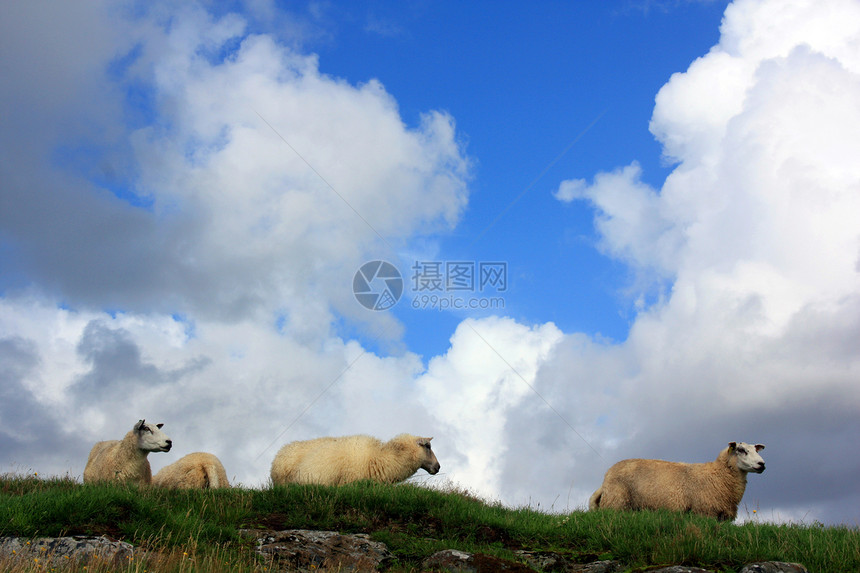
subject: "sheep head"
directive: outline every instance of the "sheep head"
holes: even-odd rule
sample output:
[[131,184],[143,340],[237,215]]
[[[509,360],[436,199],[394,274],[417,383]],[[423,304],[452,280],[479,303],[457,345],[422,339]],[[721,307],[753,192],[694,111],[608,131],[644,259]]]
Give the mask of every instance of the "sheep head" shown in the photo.
[[422,449],[424,454],[422,463],[420,467],[425,470],[430,474],[433,475],[437,474],[441,466],[431,448],[430,442],[432,437],[427,438],[421,437],[417,439],[418,446]]
[[163,424],[147,424],[143,418],[134,427],[134,431],[137,437],[137,445],[140,450],[148,452],[168,452],[172,446],[172,441],[165,433],[161,431]]
[[765,469],[765,463],[762,457],[757,453],[766,447],[760,443],[754,445],[742,442],[729,442],[729,452],[736,456],[738,470],[745,472],[762,473]]

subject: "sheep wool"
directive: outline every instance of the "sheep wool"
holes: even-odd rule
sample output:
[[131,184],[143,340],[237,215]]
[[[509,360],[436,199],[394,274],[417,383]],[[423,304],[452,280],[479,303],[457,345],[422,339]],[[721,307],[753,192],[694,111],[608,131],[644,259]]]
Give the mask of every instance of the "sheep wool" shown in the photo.
[[271,479],[274,484],[297,483],[331,485],[339,485],[361,480],[372,480],[384,483],[395,483],[405,480],[422,468],[434,475],[439,471],[440,465],[430,446],[430,438],[419,437],[408,434],[402,434],[385,443],[373,437],[362,435],[339,437],[326,437],[305,441],[292,442],[282,447],[276,455],[271,468]]
[[661,509],[691,512],[723,520],[735,520],[737,509],[746,488],[748,472],[762,473],[766,467],[758,452],[765,447],[760,444],[752,445],[741,442],[730,442],[713,462],[690,464],[648,459],[629,459],[616,463],[606,473],[602,486],[590,497],[589,509],[620,509],[624,510]]
[[204,452],[196,452],[186,455],[175,462],[161,469],[154,477],[152,482],[155,486],[173,489],[194,489],[229,488],[230,486],[224,466],[215,455]]
[[110,440],[96,443],[91,450],[83,475],[84,484],[105,481],[112,481],[142,485],[149,485],[152,481],[151,468],[147,457],[150,452],[166,452],[171,449],[172,441],[161,429],[163,424],[146,424],[142,418],[122,440]]

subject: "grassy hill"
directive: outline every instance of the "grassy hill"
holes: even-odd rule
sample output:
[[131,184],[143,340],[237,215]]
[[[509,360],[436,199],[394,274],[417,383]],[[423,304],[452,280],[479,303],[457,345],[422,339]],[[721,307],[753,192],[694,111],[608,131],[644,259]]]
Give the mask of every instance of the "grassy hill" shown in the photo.
[[[238,535],[239,528],[314,529],[369,533],[373,539],[386,543],[396,557],[393,571],[417,570],[422,559],[437,551],[450,548],[516,560],[514,550],[555,551],[584,563],[597,559],[617,559],[634,567],[676,564],[696,565],[720,571],[734,571],[748,562],[770,560],[801,562],[813,573],[860,571],[860,531],[856,528],[745,523],[737,525],[671,512],[579,512],[552,515],[526,508],[512,509],[484,502],[460,491],[441,492],[407,484],[392,486],[364,482],[341,487],[295,486],[256,490],[177,491],[109,485],[83,485],[69,478],[42,479],[35,476],[0,476],[0,536],[57,536],[79,534],[102,534],[159,552],[159,559],[128,564],[127,571],[264,571],[268,565],[253,553],[252,543]],[[37,565],[15,566],[12,571],[40,571]]]

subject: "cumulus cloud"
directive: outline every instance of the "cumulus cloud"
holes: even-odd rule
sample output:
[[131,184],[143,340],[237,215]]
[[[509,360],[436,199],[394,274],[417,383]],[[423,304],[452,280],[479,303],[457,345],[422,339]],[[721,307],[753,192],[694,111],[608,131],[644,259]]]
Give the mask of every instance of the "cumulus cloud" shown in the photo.
[[[17,337],[11,337],[0,340],[0,378],[5,382],[0,389],[0,416],[4,423],[0,431],[3,437],[0,448],[0,455],[7,460],[16,460],[18,456],[24,456],[27,449],[41,443],[47,438],[48,443],[55,443],[51,417],[47,417],[47,424],[42,422],[47,410],[23,384],[32,371],[38,367],[39,358],[38,351],[33,341]],[[31,460],[28,455],[26,459],[17,459],[21,463],[27,463]]]
[[[389,313],[360,314],[350,291],[353,273],[367,257],[410,250],[413,237],[456,226],[467,204],[470,168],[452,116],[431,109],[417,125],[404,125],[396,102],[377,79],[354,84],[324,74],[317,59],[231,15],[215,15],[195,4],[177,11],[162,5],[131,15],[111,4],[91,4],[86,12],[42,14],[28,3],[5,4],[0,18],[3,66],[21,81],[0,83],[0,137],[0,181],[0,393],[1,464],[35,465],[41,473],[80,473],[93,441],[121,436],[141,417],[164,424],[176,451],[150,457],[155,470],[184,453],[201,449],[219,454],[234,482],[262,485],[277,447],[288,440],[360,432],[387,438],[402,431],[433,435],[444,477],[491,498],[561,510],[583,506],[612,461],[637,456],[707,462],[730,440],[763,441],[769,470],[750,479],[746,502],[766,517],[856,522],[858,459],[852,452],[859,424],[860,242],[855,213],[860,212],[858,46],[860,15],[854,2],[739,2],[727,8],[719,45],[667,81],[658,94],[650,128],[675,168],[659,189],[644,183],[637,163],[559,184],[559,201],[587,201],[594,207],[598,249],[628,265],[639,277],[635,289],[664,289],[654,304],[641,306],[625,342],[616,343],[502,316],[463,320],[451,335],[449,350],[426,361],[405,349],[387,356],[336,334],[337,320],[364,321],[372,337],[398,342],[401,327]],[[9,22],[32,22],[26,33]],[[263,1],[255,13],[273,9]]]
[[[299,54],[264,35],[246,34],[243,20],[233,14],[218,18],[191,6],[168,18],[155,9],[142,20],[122,21],[135,43],[105,41],[55,56],[62,61],[93,61],[103,68],[82,76],[80,92],[97,93],[109,102],[98,125],[125,124],[126,133],[74,132],[77,148],[52,149],[40,139],[49,128],[39,123],[9,126],[3,148],[27,154],[20,160],[39,176],[22,176],[21,163],[6,163],[2,213],[5,238],[21,256],[10,259],[6,277],[24,274],[50,290],[91,306],[174,313],[203,313],[229,319],[262,310],[314,314],[300,323],[328,323],[327,305],[349,312],[347,289],[328,289],[332,274],[345,280],[372,250],[400,248],[405,237],[456,224],[465,205],[468,164],[455,135],[452,117],[430,110],[416,127],[404,126],[394,101],[376,79],[357,86],[320,74],[315,57]],[[42,112],[17,91],[55,91],[63,86],[34,83],[4,90],[19,117],[38,119]],[[63,169],[63,156],[76,157],[111,145],[115,139],[124,141],[84,174]],[[15,32],[12,50],[29,68],[38,69],[40,55],[34,44],[45,38]],[[140,126],[123,118],[122,95],[145,100],[153,117]],[[79,116],[75,100],[53,102],[59,115]],[[51,19],[41,27],[54,28]]]
[[[585,379],[564,379],[562,372],[607,351],[594,345],[583,358],[567,349],[581,343],[565,343],[538,376],[538,385],[562,404],[573,398],[551,390],[562,386],[570,396],[600,388],[603,395],[589,401],[604,417],[598,441],[606,459],[640,456],[705,461],[730,439],[768,443],[769,473],[751,480],[748,501],[773,508],[785,518],[801,516],[856,521],[859,516],[837,506],[851,498],[844,484],[853,483],[860,462],[844,439],[845,426],[855,431],[860,404],[860,354],[850,346],[860,327],[860,239],[855,214],[860,212],[860,171],[850,157],[858,153],[860,78],[856,48],[860,35],[860,8],[853,2],[781,3],[737,1],[726,10],[720,43],[683,73],[675,74],[658,94],[650,128],[676,166],[659,191],[642,183],[636,163],[593,179],[564,181],[555,194],[561,201],[586,200],[596,209],[595,226],[605,251],[637,268],[658,270],[672,282],[663,300],[639,313],[626,342],[612,350],[628,368],[585,372]],[[799,479],[820,489],[816,499],[796,499]],[[823,457],[803,447],[814,442],[843,452]],[[601,472],[586,472],[593,484]]]
[[537,370],[563,334],[551,323],[529,328],[507,318],[490,317],[482,320],[468,319],[461,323],[452,337],[450,349],[445,355],[436,357],[430,361],[426,372],[417,380],[417,389],[430,408],[438,428],[443,431],[446,456],[453,461],[454,470],[450,474],[456,481],[461,482],[477,493],[490,497],[498,496],[504,476],[501,470],[502,460],[510,456],[519,458],[521,452],[510,449],[504,437],[505,422],[512,411],[516,411],[532,392]]
[[[227,452],[225,462],[241,482],[258,484],[266,477],[274,440],[363,430],[381,435],[410,430],[383,415],[395,407],[416,423],[429,419],[409,383],[424,369],[415,354],[381,358],[333,334],[340,317],[366,322],[371,338],[398,340],[400,326],[389,313],[364,313],[351,297],[352,274],[368,257],[395,256],[410,236],[455,226],[466,206],[469,163],[449,114],[430,110],[412,127],[402,121],[395,101],[375,78],[357,85],[321,73],[315,56],[299,52],[269,35],[248,33],[246,21],[234,14],[214,15],[195,3],[176,10],[158,3],[133,14],[112,3],[94,5],[85,14],[45,13],[36,6],[18,2],[3,7],[3,65],[22,81],[3,83],[2,145],[0,212],[0,340],[7,365],[2,372],[4,389],[18,397],[1,424],[23,452],[24,444],[43,443],[43,451],[65,450],[40,470],[79,473],[92,440],[123,435],[140,416],[163,422],[180,450],[203,449]],[[15,425],[15,412],[27,410],[35,421],[31,438],[25,425]],[[71,415],[84,417],[84,428],[57,423]],[[362,410],[354,406],[363,394],[379,397]],[[54,76],[41,70],[72,70]]]
[[652,187],[641,181],[641,167],[635,163],[610,173],[597,174],[592,185],[581,179],[563,181],[554,195],[560,201],[588,200],[594,204],[598,211],[595,223],[600,239],[598,246],[605,254],[622,260],[639,269],[652,271],[661,276],[670,276],[674,273],[679,240],[678,233],[674,226],[673,213],[666,212],[667,207]]

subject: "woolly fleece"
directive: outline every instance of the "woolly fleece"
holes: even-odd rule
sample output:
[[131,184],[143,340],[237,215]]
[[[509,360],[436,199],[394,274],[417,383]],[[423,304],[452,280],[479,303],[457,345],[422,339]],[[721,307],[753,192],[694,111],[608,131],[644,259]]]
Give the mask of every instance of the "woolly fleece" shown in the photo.
[[152,483],[156,486],[174,489],[200,489],[229,488],[230,486],[224,466],[215,455],[204,452],[196,452],[187,455],[160,470],[154,477]]
[[[724,520],[734,520],[737,514],[737,508],[745,491],[748,471],[764,472],[764,463],[756,452],[765,446],[731,442],[712,462],[693,464],[646,459],[631,459],[618,462],[607,471],[602,486],[590,497],[590,509],[621,509],[625,510],[662,509],[691,512]],[[759,461],[746,462],[739,467],[738,456],[739,448],[746,457],[753,457]]]
[[362,435],[342,437],[328,437],[290,443],[281,448],[272,463],[271,476],[273,484],[300,483],[311,483],[327,485],[338,485],[360,480],[373,480],[384,483],[396,483],[409,478],[421,467],[433,475],[439,471],[440,465],[430,447],[430,439],[406,434],[402,434],[385,443],[373,437]]
[[152,482],[151,468],[147,457],[150,451],[169,451],[173,443],[160,429],[163,424],[147,424],[141,419],[122,440],[109,440],[96,443],[91,450],[83,475],[84,484],[105,481],[113,481],[146,485]]

